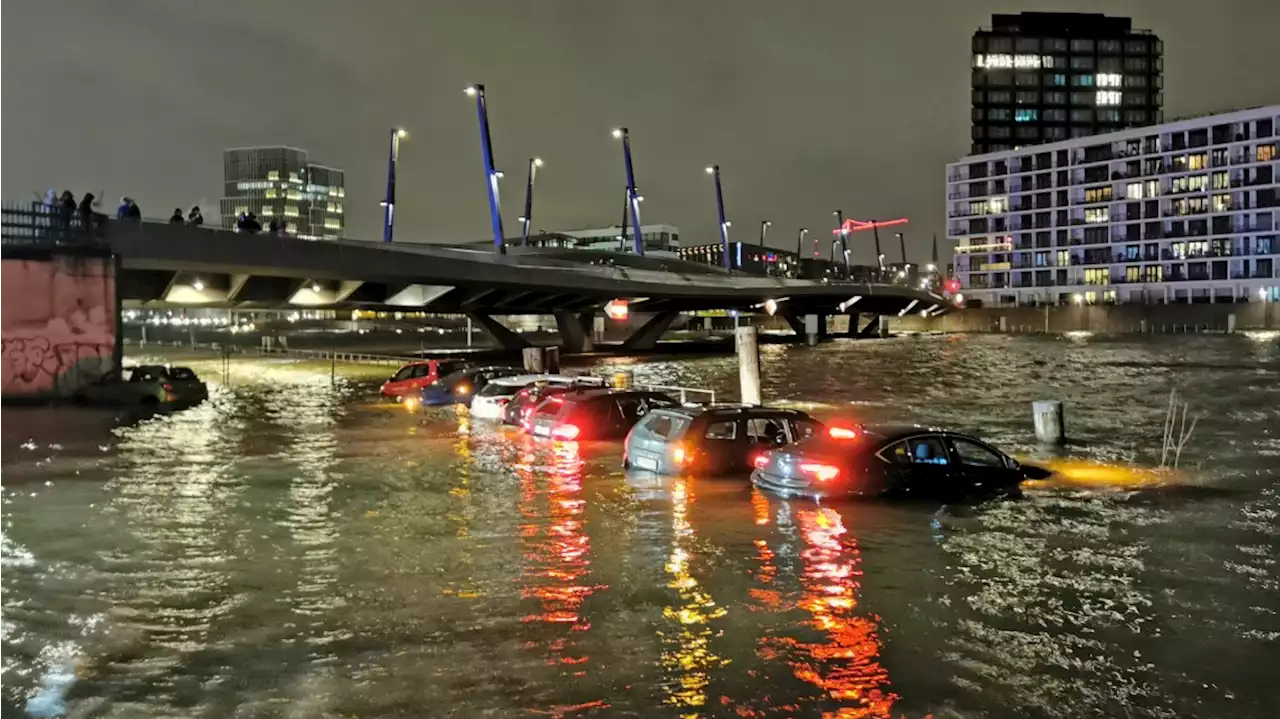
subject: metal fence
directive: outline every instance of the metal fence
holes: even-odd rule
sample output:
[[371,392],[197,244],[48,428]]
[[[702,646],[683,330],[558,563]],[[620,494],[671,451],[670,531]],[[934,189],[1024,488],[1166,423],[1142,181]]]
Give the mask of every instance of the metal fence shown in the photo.
[[25,203],[6,201],[0,205],[0,241],[5,247],[58,248],[86,248],[105,249],[105,228],[106,216],[99,213],[83,214],[73,209],[46,205],[41,202]]

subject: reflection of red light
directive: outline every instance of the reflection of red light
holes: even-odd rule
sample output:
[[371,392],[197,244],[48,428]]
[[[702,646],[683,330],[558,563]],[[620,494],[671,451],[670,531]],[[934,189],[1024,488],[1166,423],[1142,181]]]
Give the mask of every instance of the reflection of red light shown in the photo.
[[551,430],[551,436],[556,439],[568,441],[576,439],[580,433],[580,428],[572,424],[562,424],[555,427]]
[[854,439],[858,436],[856,431],[852,429],[844,427],[831,427],[828,431],[829,437],[836,439]]
[[839,470],[836,466],[818,463],[803,463],[798,467],[802,471],[811,474],[817,479],[822,482],[833,480],[839,475]]
[[624,299],[615,299],[605,305],[604,310],[605,314],[611,319],[618,321],[627,319],[629,315],[628,301]]
[[752,463],[754,467],[761,469],[765,468],[769,463],[770,460],[768,452],[756,454],[752,458]]
[[[851,219],[846,219],[842,226],[846,233],[870,230],[877,228],[889,227],[906,224],[909,222],[908,218],[898,218],[898,219],[883,221],[872,221],[868,222]],[[832,229],[833,234],[837,235],[841,234],[840,229]]]
[[948,278],[943,284],[944,287],[948,292],[953,293],[957,292],[961,286],[959,280],[955,278]]

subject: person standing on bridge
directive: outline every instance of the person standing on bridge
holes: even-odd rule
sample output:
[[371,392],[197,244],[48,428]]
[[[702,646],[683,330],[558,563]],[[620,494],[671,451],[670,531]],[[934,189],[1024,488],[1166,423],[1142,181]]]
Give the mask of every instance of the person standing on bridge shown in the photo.
[[187,224],[190,226],[197,227],[203,225],[203,217],[200,208],[197,206],[193,206],[187,218]]
[[175,208],[173,215],[169,219],[169,224],[176,224],[180,225],[185,224],[185,219],[183,214],[180,208]]
[[93,193],[85,193],[78,206],[77,210],[82,228],[87,232],[92,232],[95,225],[96,214],[94,208],[98,202]]

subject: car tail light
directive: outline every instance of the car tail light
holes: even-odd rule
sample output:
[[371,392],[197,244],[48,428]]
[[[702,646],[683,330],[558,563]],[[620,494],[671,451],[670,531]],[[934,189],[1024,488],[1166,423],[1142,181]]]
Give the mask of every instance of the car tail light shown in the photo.
[[831,465],[819,463],[802,463],[798,468],[803,472],[813,475],[818,481],[823,482],[830,481],[836,478],[839,474],[839,468]]
[[562,424],[555,427],[551,430],[551,436],[556,439],[568,441],[576,439],[580,433],[580,428],[572,424]]
[[857,431],[851,428],[834,426],[829,428],[828,433],[831,438],[838,439],[855,439],[858,435]]
[[770,463],[770,455],[766,451],[753,456],[751,461],[753,466],[758,469],[763,469]]
[[683,444],[676,444],[672,451],[672,457],[674,464],[681,467],[686,466],[692,461],[692,455]]
[[169,392],[173,392],[173,387],[171,383],[164,383],[163,385],[163,389]]
[[503,405],[507,404],[510,400],[510,398],[504,397],[499,397],[494,400],[498,405]]
[[455,394],[461,395],[466,393],[470,390],[470,386],[465,383],[457,385],[455,389]]

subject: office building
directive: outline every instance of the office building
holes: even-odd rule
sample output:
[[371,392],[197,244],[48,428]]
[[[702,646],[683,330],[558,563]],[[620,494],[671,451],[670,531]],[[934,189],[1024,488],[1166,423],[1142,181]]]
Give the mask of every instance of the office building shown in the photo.
[[[730,268],[735,271],[758,275],[786,277],[791,276],[799,276],[800,266],[795,253],[756,244],[739,242],[729,242]],[[723,267],[723,255],[721,243],[714,243],[680,248],[677,253],[678,259]]]
[[1280,262],[1277,141],[1280,106],[1268,106],[996,153],[969,156],[947,166],[948,237],[955,245],[955,268],[966,299],[983,304],[1100,303],[1181,303],[1280,300]]
[[1161,122],[1162,42],[1149,31],[1132,29],[1130,19],[1083,13],[1046,13],[1028,12],[1015,15],[993,15],[991,27],[978,30],[972,38],[972,154],[977,154],[1075,138]]
[[[618,226],[572,230],[566,230],[559,233],[575,239],[577,248],[610,251],[631,251],[634,246],[634,234],[630,225],[625,228],[625,241],[623,237],[623,230]],[[646,255],[674,257],[680,247],[679,229],[670,224],[641,225],[641,233]]]
[[221,227],[235,230],[240,215],[253,212],[265,229],[273,219],[283,222],[285,232],[306,239],[338,239],[344,236],[345,183],[343,170],[310,162],[306,151],[284,146],[232,148],[223,152],[224,170],[224,195],[220,203]]

